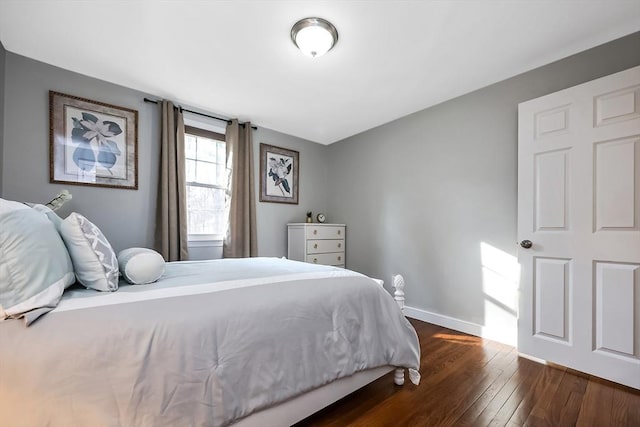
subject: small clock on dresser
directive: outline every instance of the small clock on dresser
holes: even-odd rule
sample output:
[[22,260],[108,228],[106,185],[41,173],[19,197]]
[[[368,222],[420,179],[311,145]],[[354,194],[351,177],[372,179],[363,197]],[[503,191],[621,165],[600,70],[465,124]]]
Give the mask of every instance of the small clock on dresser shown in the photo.
[[325,214],[321,213],[318,213],[316,218],[319,223],[324,223],[326,221],[326,217]]

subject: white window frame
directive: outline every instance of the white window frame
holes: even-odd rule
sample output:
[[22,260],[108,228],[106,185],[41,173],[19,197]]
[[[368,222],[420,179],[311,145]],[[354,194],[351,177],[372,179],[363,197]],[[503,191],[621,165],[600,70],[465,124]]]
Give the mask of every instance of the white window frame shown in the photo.
[[[187,117],[185,112],[184,122],[185,126],[185,135],[189,134],[196,136],[202,136],[220,141],[225,141],[225,132],[226,128],[222,128],[211,124],[204,121],[198,120],[193,117]],[[212,234],[188,234],[188,238],[189,246],[196,247],[214,246],[216,247],[221,246],[224,240],[224,235]],[[188,181],[185,179],[186,186],[227,190],[224,186],[212,184],[207,184],[195,181]],[[185,151],[185,161],[187,160]],[[189,159],[194,160],[199,161],[196,159]],[[206,135],[211,135],[211,137]]]

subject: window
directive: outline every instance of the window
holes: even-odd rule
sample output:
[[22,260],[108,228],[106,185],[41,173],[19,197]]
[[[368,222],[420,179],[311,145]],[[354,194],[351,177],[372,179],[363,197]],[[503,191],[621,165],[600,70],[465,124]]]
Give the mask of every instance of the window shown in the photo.
[[186,191],[189,240],[222,240],[226,231],[227,221],[225,214],[225,201],[227,178],[227,174],[225,158],[225,135],[207,130],[189,126],[185,126],[185,151]]

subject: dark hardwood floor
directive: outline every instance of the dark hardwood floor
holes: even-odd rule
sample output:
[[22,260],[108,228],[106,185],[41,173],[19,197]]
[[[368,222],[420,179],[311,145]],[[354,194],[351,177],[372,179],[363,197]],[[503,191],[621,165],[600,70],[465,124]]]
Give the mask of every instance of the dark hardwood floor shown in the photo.
[[419,335],[421,346],[421,383],[416,387],[407,380],[404,386],[394,386],[392,373],[341,400],[297,424],[296,427],[311,426],[572,426],[613,426],[640,427],[640,391],[625,387],[565,368],[546,366],[518,356],[515,348],[423,322],[411,320]]

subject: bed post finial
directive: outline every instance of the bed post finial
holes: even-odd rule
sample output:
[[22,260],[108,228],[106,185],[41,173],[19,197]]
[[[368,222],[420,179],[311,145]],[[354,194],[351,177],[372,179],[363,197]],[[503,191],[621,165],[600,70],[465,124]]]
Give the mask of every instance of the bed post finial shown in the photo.
[[399,274],[392,276],[392,283],[395,289],[394,296],[395,301],[397,302],[401,309],[404,309],[405,296],[404,289],[405,285],[404,278]]
[[[405,285],[404,278],[399,274],[392,276],[392,284],[395,289],[394,298],[402,311],[404,308],[405,296],[404,289]],[[404,385],[404,368],[396,368],[394,372],[394,383],[397,385]]]
[[404,369],[402,368],[396,368],[394,372],[394,382],[395,384],[400,386],[404,384]]

